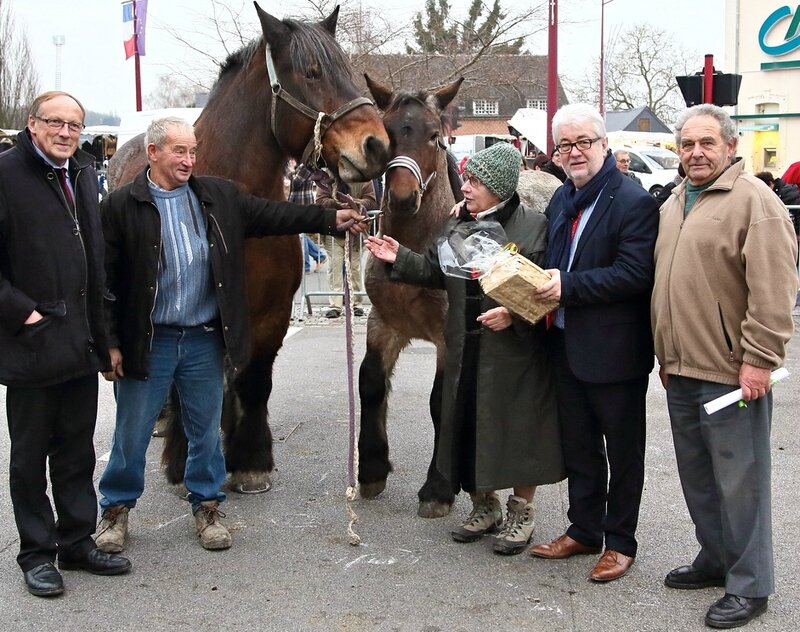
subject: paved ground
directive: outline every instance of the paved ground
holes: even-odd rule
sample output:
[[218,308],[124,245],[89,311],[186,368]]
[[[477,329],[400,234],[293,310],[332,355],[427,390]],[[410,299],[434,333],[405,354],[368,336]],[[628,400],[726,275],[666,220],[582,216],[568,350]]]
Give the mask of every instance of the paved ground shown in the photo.
[[[677,479],[663,393],[655,375],[651,378],[646,482],[640,526],[640,554],[629,576],[603,586],[586,581],[594,558],[581,557],[563,561],[534,560],[526,554],[510,558],[493,555],[488,539],[471,545],[453,544],[447,533],[468,511],[468,499],[460,497],[451,516],[431,521],[416,517],[416,490],[422,482],[433,438],[425,410],[434,364],[433,348],[416,344],[402,355],[393,385],[389,435],[395,470],[382,497],[354,502],[363,544],[356,548],[347,543],[344,494],[346,465],[347,407],[344,329],[339,322],[308,318],[286,343],[276,367],[270,419],[280,441],[276,446],[277,471],[272,492],[254,496],[231,495],[225,506],[235,546],[227,552],[205,552],[198,545],[187,505],[163,479],[158,468],[160,440],[154,440],[150,450],[146,494],[131,515],[130,555],[135,569],[127,576],[107,578],[67,571],[67,593],[50,602],[27,594],[15,560],[18,544],[8,495],[0,498],[0,630],[31,631],[135,630],[398,631],[432,632],[494,630],[620,632],[703,630],[704,610],[721,594],[719,590],[675,591],[663,587],[663,576],[671,567],[690,561],[697,549]],[[797,431],[800,369],[800,339],[794,338],[787,366],[794,376],[777,388],[773,438],[774,522],[778,586],[768,613],[747,629],[775,632],[794,629],[800,616],[800,556],[794,540],[800,528],[797,494],[800,483],[800,435]],[[538,490],[535,540],[548,540],[560,534],[566,526],[566,487],[563,483]],[[113,429],[114,401],[109,387],[103,382],[96,442],[99,459],[95,475],[101,474]],[[1,434],[0,478],[8,480],[8,436]],[[356,325],[357,358],[363,353],[364,318]],[[4,416],[4,390],[0,389],[0,415]]]

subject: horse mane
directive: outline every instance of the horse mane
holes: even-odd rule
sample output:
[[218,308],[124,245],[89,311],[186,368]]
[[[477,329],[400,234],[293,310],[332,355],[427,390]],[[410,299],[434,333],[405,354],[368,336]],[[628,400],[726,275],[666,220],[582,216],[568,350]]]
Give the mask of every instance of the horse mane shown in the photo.
[[458,162],[455,156],[448,149],[446,153],[447,159],[447,163],[448,179],[456,202],[461,202],[464,198],[462,190],[461,192],[462,181],[459,172]]
[[[322,75],[328,77],[346,76],[352,81],[353,77],[350,61],[330,33],[317,23],[308,23],[290,19],[285,19],[281,22],[288,28],[292,35],[290,40],[289,51],[292,66],[295,71],[305,74],[309,68],[318,67]],[[263,40],[263,36],[253,40],[227,57],[220,65],[220,70],[217,83],[226,75],[237,72],[248,65],[258,50]]]

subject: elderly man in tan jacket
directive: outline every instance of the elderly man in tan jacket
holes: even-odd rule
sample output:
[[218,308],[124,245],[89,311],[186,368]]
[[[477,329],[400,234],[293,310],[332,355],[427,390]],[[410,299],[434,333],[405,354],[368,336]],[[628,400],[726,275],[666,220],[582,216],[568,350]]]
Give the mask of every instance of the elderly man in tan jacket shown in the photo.
[[[771,529],[770,446],[771,411],[770,372],[782,365],[788,341],[793,332],[792,309],[797,289],[797,274],[794,263],[797,245],[788,212],[765,184],[744,171],[744,162],[733,162],[738,136],[730,116],[714,105],[699,105],[684,111],[676,125],[676,138],[686,177],[662,208],[655,254],[655,280],[651,311],[656,355],[661,365],[660,376],[665,387],[680,478],[689,512],[695,525],[700,551],[692,563],[672,570],[665,578],[666,586],[679,589],[725,587],[725,594],[709,608],[704,621],[711,627],[728,628],[744,625],[767,610],[767,600],[775,588]],[[740,386],[746,405],[728,407],[709,416],[701,405]]]

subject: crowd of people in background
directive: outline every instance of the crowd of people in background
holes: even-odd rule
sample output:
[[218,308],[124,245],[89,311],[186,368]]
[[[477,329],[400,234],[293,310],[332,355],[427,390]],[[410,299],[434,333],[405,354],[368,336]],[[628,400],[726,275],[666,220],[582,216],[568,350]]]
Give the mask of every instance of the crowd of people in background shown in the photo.
[[[638,523],[645,475],[646,395],[655,358],[666,397],[681,484],[700,552],[665,575],[664,584],[674,589],[725,588],[705,614],[706,625],[722,628],[742,626],[765,612],[774,586],[770,485],[771,371],[782,366],[793,329],[792,311],[797,295],[798,212],[800,163],[794,163],[780,179],[765,171],[751,176],[736,155],[738,132],[728,113],[714,105],[693,106],[680,114],[675,133],[681,176],[656,200],[629,170],[628,151],[610,153],[604,119],[587,103],[561,107],[552,123],[553,152],[534,157],[530,168],[552,174],[563,183],[540,214],[522,203],[516,189],[524,159],[512,145],[500,142],[462,161],[464,201],[455,206],[437,244],[417,254],[388,235],[369,236],[364,245],[396,281],[443,289],[448,296],[447,355],[437,469],[472,500],[471,512],[449,535],[458,543],[476,542],[491,534],[494,551],[510,556],[527,550],[534,532],[534,498],[537,487],[567,479],[568,527],[556,540],[533,544],[528,553],[542,561],[596,555],[587,577],[597,583],[625,577],[636,561]],[[275,234],[321,234],[330,236],[315,262],[327,262],[332,293],[325,317],[342,315],[343,227],[360,239],[366,212],[379,206],[380,183],[316,184],[299,168],[290,173],[289,202],[269,201],[241,193],[231,181],[193,175],[197,143],[192,125],[176,117],[154,120],[145,137],[148,165],[133,182],[107,195],[100,206],[94,160],[77,148],[85,112],[78,99],[63,91],[38,95],[13,149],[0,155],[0,379],[7,386],[6,409],[11,440],[10,488],[21,547],[17,559],[29,593],[51,597],[65,592],[60,570],[77,569],[104,576],[127,573],[128,516],[145,490],[145,454],[156,419],[173,386],[180,392],[189,451],[184,479],[197,537],[205,549],[226,549],[233,543],[220,509],[226,472],[220,437],[224,357],[234,368],[248,361],[242,257],[221,254],[242,251],[244,238]],[[530,301],[554,300],[559,306],[540,322],[532,324],[486,295],[477,280],[446,275],[440,261],[441,242],[478,222],[497,222],[522,255],[543,268],[550,279],[531,292]],[[101,520],[93,480],[99,372],[114,385],[117,410],[110,460],[99,481]],[[710,417],[701,404],[738,387],[746,406],[730,406]],[[359,255],[351,259],[354,314],[362,315]],[[47,497],[48,464],[57,522]],[[511,489],[503,508],[500,490]]]

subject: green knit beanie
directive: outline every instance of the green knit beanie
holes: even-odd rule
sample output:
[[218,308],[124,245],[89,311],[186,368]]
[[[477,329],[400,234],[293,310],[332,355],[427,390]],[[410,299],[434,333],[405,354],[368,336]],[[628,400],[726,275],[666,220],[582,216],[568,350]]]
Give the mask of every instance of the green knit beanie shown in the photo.
[[509,199],[517,189],[521,164],[521,155],[515,147],[505,142],[499,142],[473,155],[464,165],[464,171],[472,174],[502,201]]

